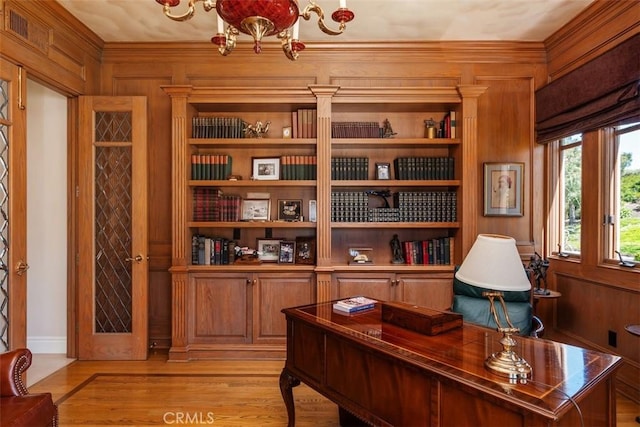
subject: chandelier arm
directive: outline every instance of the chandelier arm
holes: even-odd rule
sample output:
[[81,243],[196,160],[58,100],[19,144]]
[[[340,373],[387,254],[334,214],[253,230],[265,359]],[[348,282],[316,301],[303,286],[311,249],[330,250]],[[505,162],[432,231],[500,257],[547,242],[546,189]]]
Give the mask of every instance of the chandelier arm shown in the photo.
[[283,51],[286,57],[291,60],[294,61],[298,59],[299,53],[293,49],[292,42],[292,38],[290,34],[287,30],[280,32],[276,37],[280,39]]
[[163,5],[163,12],[169,19],[180,22],[185,21],[190,19],[194,16],[195,12],[195,4],[200,1],[203,2],[203,7],[206,12],[208,12],[216,7],[216,0],[189,0],[188,7],[186,12],[180,15],[175,15],[171,13],[171,3],[167,1]]
[[236,39],[239,32],[235,27],[230,25],[225,29],[225,45],[218,47],[219,53],[224,56],[226,56],[232,52],[236,45]]
[[333,30],[329,28],[325,25],[324,18],[324,13],[320,6],[316,3],[310,2],[303,10],[300,16],[306,20],[310,20],[311,16],[311,12],[317,13],[318,19],[318,25],[321,30],[325,33],[329,35],[339,35],[343,33],[346,27],[346,22],[340,22],[338,31]]

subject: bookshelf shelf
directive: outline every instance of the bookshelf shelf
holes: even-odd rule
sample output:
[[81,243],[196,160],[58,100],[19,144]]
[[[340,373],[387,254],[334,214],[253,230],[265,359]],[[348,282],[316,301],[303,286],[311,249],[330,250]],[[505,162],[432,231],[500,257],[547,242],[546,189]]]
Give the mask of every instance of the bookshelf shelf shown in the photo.
[[459,228],[460,224],[457,222],[331,222],[331,228],[334,229],[452,229]]
[[187,140],[189,145],[200,148],[286,148],[315,148],[316,142],[316,138],[298,138],[294,139],[286,138],[217,138],[213,139],[201,138],[190,138]]
[[276,187],[280,188],[289,187],[306,187],[315,188],[316,184],[316,180],[271,180],[267,181],[253,180],[240,180],[236,181],[226,180],[189,180],[187,184],[191,187],[227,187],[250,188],[252,187],[257,188],[265,188]]
[[300,221],[296,222],[278,221],[243,221],[233,222],[211,221],[194,221],[192,222],[187,222],[187,226],[191,228],[219,228],[223,229],[236,228],[259,229],[270,228],[293,229],[315,229],[317,224],[312,222]]
[[422,138],[332,138],[332,146],[338,148],[346,147],[351,148],[355,147],[366,148],[387,149],[392,150],[398,148],[405,148],[409,147],[416,148],[432,148],[453,146],[462,144],[460,139],[436,138],[432,139]]
[[331,182],[332,187],[358,187],[377,188],[384,187],[386,188],[393,187],[457,187],[461,185],[461,180],[335,180]]

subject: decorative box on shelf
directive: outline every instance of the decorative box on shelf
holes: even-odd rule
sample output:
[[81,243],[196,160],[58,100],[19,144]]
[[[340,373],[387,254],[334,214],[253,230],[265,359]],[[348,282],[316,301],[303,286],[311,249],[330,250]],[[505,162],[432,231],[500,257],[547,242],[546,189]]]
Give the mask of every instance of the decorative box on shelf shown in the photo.
[[382,310],[382,321],[426,335],[436,335],[462,326],[463,322],[463,318],[461,314],[448,311],[441,311],[406,303],[398,302],[384,302],[381,304]]

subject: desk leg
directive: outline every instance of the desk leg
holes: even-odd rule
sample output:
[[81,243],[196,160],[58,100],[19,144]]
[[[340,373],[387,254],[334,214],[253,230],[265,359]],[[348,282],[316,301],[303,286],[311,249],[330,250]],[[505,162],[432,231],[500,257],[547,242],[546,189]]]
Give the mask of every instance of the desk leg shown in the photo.
[[279,383],[282,396],[287,410],[288,418],[288,427],[295,427],[295,407],[293,397],[292,388],[300,384],[300,380],[290,374],[286,368],[283,368],[280,377]]

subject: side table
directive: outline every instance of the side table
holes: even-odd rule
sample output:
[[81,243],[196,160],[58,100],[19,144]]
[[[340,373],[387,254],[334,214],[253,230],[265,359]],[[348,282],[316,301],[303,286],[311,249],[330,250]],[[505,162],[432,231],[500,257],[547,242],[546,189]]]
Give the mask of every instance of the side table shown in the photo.
[[536,313],[536,309],[537,305],[540,300],[553,299],[557,299],[561,297],[563,295],[559,292],[550,290],[547,290],[548,294],[539,293],[533,292],[533,310],[535,315]]

